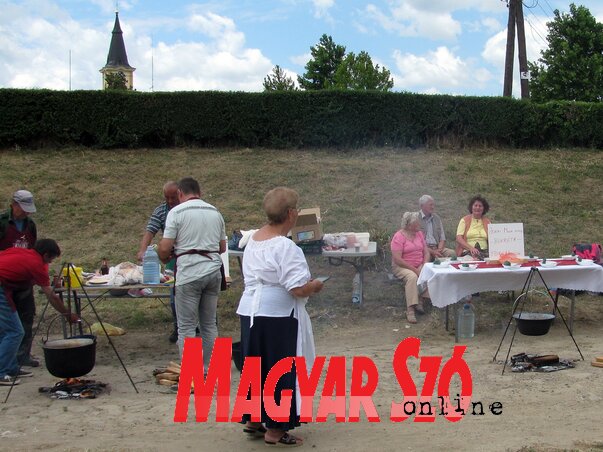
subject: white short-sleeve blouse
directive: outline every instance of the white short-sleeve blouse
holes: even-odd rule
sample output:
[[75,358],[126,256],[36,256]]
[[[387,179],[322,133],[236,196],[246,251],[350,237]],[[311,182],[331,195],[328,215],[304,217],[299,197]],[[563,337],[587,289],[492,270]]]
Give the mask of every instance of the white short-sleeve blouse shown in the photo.
[[309,268],[302,250],[291,240],[281,235],[264,241],[256,241],[250,238],[243,255],[243,272],[245,287],[236,314],[249,316],[285,317],[290,315],[295,308],[296,298],[288,291],[294,288],[304,286],[311,278]]

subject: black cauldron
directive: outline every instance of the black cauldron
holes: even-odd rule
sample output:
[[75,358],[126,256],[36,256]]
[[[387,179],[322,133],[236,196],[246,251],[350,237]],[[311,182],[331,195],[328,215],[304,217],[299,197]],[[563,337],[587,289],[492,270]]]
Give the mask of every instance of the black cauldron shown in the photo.
[[544,313],[524,312],[513,314],[516,321],[520,333],[530,336],[539,336],[547,334],[556,315]]
[[74,378],[82,376],[90,372],[93,368],[95,364],[96,348],[96,336],[92,335],[81,335],[66,339],[50,340],[43,342],[42,346],[47,370],[54,376],[61,378]]

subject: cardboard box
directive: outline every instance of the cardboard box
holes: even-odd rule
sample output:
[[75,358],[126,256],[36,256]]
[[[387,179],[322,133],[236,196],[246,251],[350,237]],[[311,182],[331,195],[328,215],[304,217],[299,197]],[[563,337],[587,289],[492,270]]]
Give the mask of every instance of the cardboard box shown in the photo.
[[320,212],[320,207],[303,209],[299,212],[296,224],[291,231],[291,236],[294,242],[298,243],[299,242],[321,240],[323,236]]

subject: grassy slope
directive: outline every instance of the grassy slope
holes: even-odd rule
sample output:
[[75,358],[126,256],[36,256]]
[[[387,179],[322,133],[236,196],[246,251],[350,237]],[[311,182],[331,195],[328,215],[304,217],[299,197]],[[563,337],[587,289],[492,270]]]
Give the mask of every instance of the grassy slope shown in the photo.
[[[165,180],[191,175],[201,182],[205,199],[220,209],[227,223],[227,231],[257,227],[262,224],[261,199],[267,190],[277,185],[288,185],[301,193],[301,207],[321,206],[325,232],[368,231],[386,248],[389,237],[398,227],[400,214],[406,210],[416,210],[418,197],[426,192],[434,196],[449,238],[453,238],[459,218],[466,213],[467,200],[476,192],[485,195],[491,204],[490,218],[496,222],[524,222],[527,251],[542,256],[553,256],[568,252],[574,241],[603,241],[600,224],[603,211],[603,164],[600,152],[589,150],[518,150],[480,149],[459,151],[387,149],[336,150],[193,149],[125,150],[54,149],[41,151],[7,150],[0,153],[0,199],[8,201],[13,190],[25,187],[34,193],[38,210],[35,216],[40,236],[57,239],[63,250],[63,259],[92,270],[100,265],[100,259],[105,255],[111,264],[134,259],[146,220],[154,207],[161,201],[161,186]],[[331,269],[319,259],[313,259],[315,271],[343,274],[330,293],[316,304],[316,316],[326,315],[339,305],[347,316],[356,315],[348,311],[350,269]],[[110,315],[130,325],[154,321],[167,322],[169,317],[152,302],[143,314],[114,301],[105,305]],[[380,273],[388,264],[377,260],[372,268],[381,271],[367,277],[367,303],[396,307],[397,288],[381,287]],[[235,288],[224,295],[222,307],[228,327],[240,290]]]

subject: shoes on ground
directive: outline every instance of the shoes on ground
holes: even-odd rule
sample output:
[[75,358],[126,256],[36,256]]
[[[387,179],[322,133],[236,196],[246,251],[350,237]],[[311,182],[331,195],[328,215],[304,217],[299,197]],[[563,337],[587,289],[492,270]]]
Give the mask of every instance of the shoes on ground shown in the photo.
[[31,377],[33,376],[33,372],[21,369],[19,369],[18,373],[16,376],[12,376],[15,377],[19,378],[26,377]]
[[39,360],[36,359],[31,356],[30,357],[24,360],[24,362],[20,363],[21,366],[32,367],[38,367],[41,365],[40,364]]
[[9,386],[16,385],[20,384],[20,380],[18,378],[7,375],[6,375],[0,378],[0,386]]
[[176,329],[174,329],[170,335],[169,338],[169,342],[172,343],[176,343],[178,339],[178,333]]
[[278,441],[273,441],[265,440],[265,444],[268,446],[279,447],[292,447],[301,446],[304,442],[299,438],[295,437],[285,432]]
[[259,426],[246,425],[243,430],[243,432],[247,434],[250,439],[264,438],[265,434],[267,430],[264,426],[260,424]]

